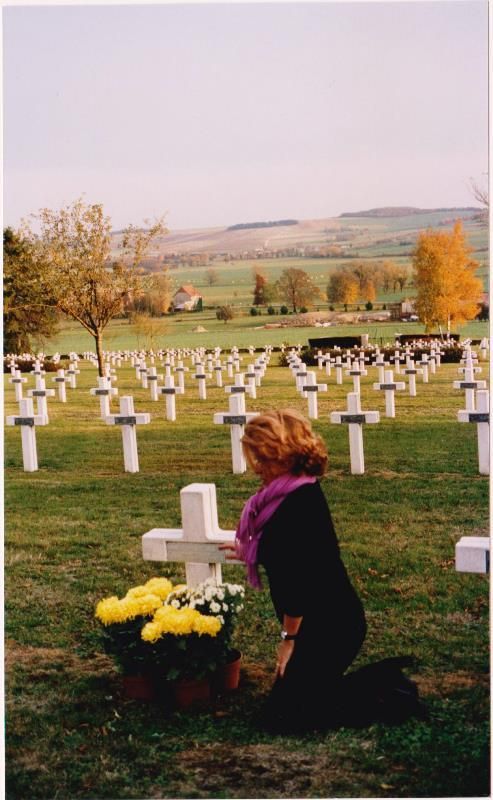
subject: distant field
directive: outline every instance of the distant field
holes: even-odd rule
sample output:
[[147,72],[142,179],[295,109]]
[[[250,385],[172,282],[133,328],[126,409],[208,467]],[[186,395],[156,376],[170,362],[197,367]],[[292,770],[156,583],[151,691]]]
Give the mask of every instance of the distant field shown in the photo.
[[[143,337],[127,320],[114,320],[107,329],[104,344],[105,350],[150,349],[203,346],[209,348],[217,346],[227,350],[234,345],[239,347],[290,344],[288,345],[308,344],[308,338],[353,335],[368,333],[371,339],[379,343],[393,342],[395,333],[424,333],[424,326],[412,323],[387,323],[332,326],[328,328],[310,327],[262,330],[258,327],[268,322],[278,322],[286,317],[279,316],[269,317],[265,314],[260,317],[242,316],[227,323],[219,322],[211,312],[181,314],[156,321],[157,332],[155,338]],[[94,350],[94,342],[79,324],[70,322],[65,324],[57,337],[44,345],[44,350],[48,353]],[[488,322],[471,322],[460,331],[463,337],[479,338],[488,335]],[[194,333],[192,329],[200,325],[206,329],[206,333]]]

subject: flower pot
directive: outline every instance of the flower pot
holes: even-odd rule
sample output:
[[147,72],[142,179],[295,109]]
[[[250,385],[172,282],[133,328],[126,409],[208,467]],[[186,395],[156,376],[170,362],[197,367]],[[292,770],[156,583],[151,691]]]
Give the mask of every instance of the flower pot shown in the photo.
[[185,709],[197,702],[206,702],[210,700],[211,692],[211,686],[208,678],[202,679],[194,679],[188,680],[182,679],[175,682],[173,686],[173,691],[175,704],[178,709]]
[[125,675],[122,679],[124,693],[126,698],[130,699],[146,701],[151,701],[156,699],[156,693],[155,682],[151,676],[141,675]]
[[214,677],[214,688],[217,693],[221,693],[231,691],[237,689],[239,685],[241,661],[241,653],[237,650],[231,650],[228,661],[217,668]]

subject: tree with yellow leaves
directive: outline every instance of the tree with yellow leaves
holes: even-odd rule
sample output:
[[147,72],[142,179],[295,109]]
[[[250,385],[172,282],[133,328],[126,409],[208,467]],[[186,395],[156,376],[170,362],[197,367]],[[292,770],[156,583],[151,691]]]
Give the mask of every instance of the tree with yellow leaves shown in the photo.
[[482,282],[475,274],[479,264],[470,257],[472,249],[467,245],[461,222],[457,221],[451,233],[428,230],[420,234],[413,255],[414,283],[418,292],[415,302],[416,312],[428,331],[445,324],[449,333],[453,324],[460,325],[476,316],[478,311],[480,298],[483,290]]
[[327,297],[330,303],[342,303],[346,311],[349,303],[354,303],[358,297],[359,287],[357,280],[346,271],[341,270],[337,270],[330,275],[329,282],[327,286]]

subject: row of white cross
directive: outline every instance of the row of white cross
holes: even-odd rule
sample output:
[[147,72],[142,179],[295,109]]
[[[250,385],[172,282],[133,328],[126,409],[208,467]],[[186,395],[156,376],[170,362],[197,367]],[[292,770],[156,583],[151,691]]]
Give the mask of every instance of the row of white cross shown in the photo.
[[[245,394],[256,397],[256,388],[260,383],[269,360],[267,356],[255,362],[255,370],[245,374],[235,373],[235,385],[226,387],[225,391],[231,394],[228,412],[220,412],[214,415],[214,424],[230,425],[233,472],[239,475],[247,470],[241,446],[244,426],[257,412],[246,413]],[[100,398],[102,418],[109,424],[121,426],[126,471],[137,472],[139,468],[135,425],[150,423],[150,414],[135,414],[132,396],[121,397],[119,414],[110,414],[109,399],[119,391],[110,384],[116,378],[107,364],[105,376],[98,379],[99,387],[89,391]],[[466,366],[460,368],[468,380],[464,382],[454,382],[454,386],[472,393],[473,397],[466,400],[466,410],[458,414],[459,421],[477,422],[478,428],[478,445],[480,474],[488,474],[489,468],[488,426],[489,396],[487,392],[478,391],[478,410],[475,412],[474,389],[486,385],[484,381],[471,381],[471,375],[480,368],[473,366],[473,355],[470,349],[465,354]],[[38,385],[27,393],[32,397],[36,397],[39,411],[34,419],[31,403],[22,405],[20,416],[7,417],[7,425],[14,424],[31,430],[24,430],[22,439],[25,471],[37,469],[34,426],[48,424],[47,396],[53,396],[54,390],[45,389],[41,365],[37,361],[33,371]],[[361,411],[359,390],[347,395],[347,412],[331,412],[330,421],[336,424],[348,423],[350,451],[351,471],[354,475],[364,474],[364,458],[362,424],[380,422],[379,411]],[[292,352],[289,357],[298,388],[309,403],[309,416],[317,418],[316,394],[327,389],[326,384],[317,384],[315,374],[307,371],[296,353]],[[392,370],[384,370],[384,383],[375,383],[373,388],[386,391],[386,416],[395,417],[394,391],[404,388],[404,383],[394,382]],[[176,420],[175,397],[182,387],[174,388],[174,376],[166,375],[166,385],[159,390],[166,398],[168,420]],[[355,379],[366,373],[361,366],[364,356],[348,371]],[[71,381],[79,372],[75,360],[71,365]],[[375,366],[382,371],[386,365],[377,358]],[[136,370],[140,374],[145,370],[137,361]],[[183,375],[183,365],[180,361],[177,368]],[[337,357],[335,368],[342,367]],[[155,380],[151,385],[158,392]],[[247,376],[248,386],[243,382]]]

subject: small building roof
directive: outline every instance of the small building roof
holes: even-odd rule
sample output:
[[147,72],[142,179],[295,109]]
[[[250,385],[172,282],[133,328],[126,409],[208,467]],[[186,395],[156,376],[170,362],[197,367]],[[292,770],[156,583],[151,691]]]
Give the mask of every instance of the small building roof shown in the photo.
[[189,295],[190,296],[198,295],[200,294],[195,287],[194,288],[192,284],[183,284],[175,293],[175,295],[181,292],[183,292]]

